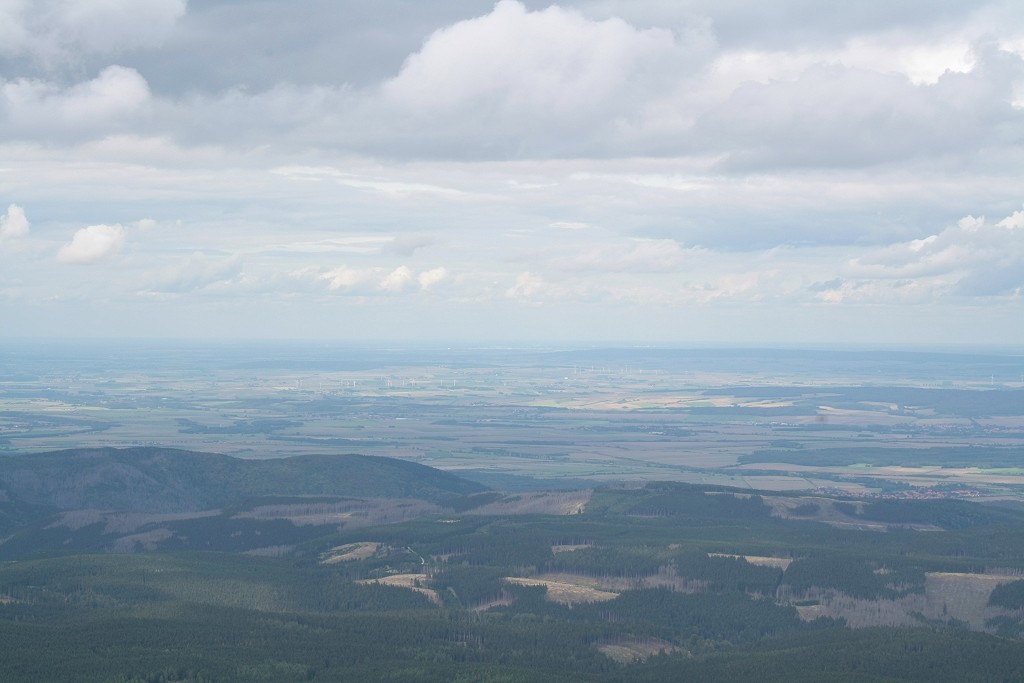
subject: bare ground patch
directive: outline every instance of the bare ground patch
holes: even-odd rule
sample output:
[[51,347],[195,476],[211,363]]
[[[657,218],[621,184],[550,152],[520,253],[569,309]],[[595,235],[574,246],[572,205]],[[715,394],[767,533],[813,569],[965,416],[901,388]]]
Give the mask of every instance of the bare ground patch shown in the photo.
[[418,592],[428,597],[431,601],[440,606],[442,602],[436,590],[424,587],[420,584],[426,583],[429,580],[427,576],[422,574],[396,574],[376,579],[368,579],[357,581],[357,583],[366,584],[378,584],[403,588]]
[[741,555],[722,553],[708,553],[708,557],[727,557],[745,560],[749,564],[760,566],[767,566],[776,567],[785,571],[793,561],[791,558],[781,558],[765,556]]
[[654,639],[639,641],[617,641],[598,645],[597,649],[610,658],[620,663],[626,664],[642,662],[652,656],[662,653],[670,654],[680,651],[677,647],[666,641]]
[[169,529],[164,527],[149,531],[119,538],[109,547],[113,552],[124,553],[137,552],[140,548],[147,551],[152,551],[156,550],[159,544],[173,537],[174,533]]
[[261,557],[282,557],[290,553],[295,549],[295,545],[278,545],[274,546],[267,546],[244,551],[243,554],[246,555]]
[[364,559],[374,556],[381,547],[381,543],[371,542],[361,542],[334,547],[321,554],[321,564],[331,564],[349,561]]
[[929,572],[926,576],[925,592],[926,606],[925,615],[934,618],[942,618],[946,616],[966,622],[975,630],[981,630],[985,627],[986,609],[991,592],[999,585],[1022,579],[1018,575]]
[[553,554],[575,551],[591,547],[591,544],[562,544],[560,545],[552,545],[551,548]]
[[[762,499],[771,509],[772,516],[788,519],[795,519],[822,522],[838,528],[846,528],[876,531],[886,531],[892,528],[909,528],[921,531],[942,531],[941,527],[925,524],[914,524],[892,523],[863,519],[859,515],[863,513],[865,506],[871,504],[860,501],[838,501],[822,497],[785,497],[767,496]],[[836,507],[840,503],[844,508]],[[850,510],[855,514],[850,514],[846,511]]]
[[545,586],[547,589],[546,600],[569,605],[582,603],[608,601],[618,597],[617,593],[597,589],[589,586],[543,578],[530,578],[508,577],[504,580],[511,584],[527,586]]
[[801,619],[809,621],[819,617],[841,618],[852,628],[883,626],[911,626],[920,624],[922,619],[942,621],[956,620],[967,624],[973,630],[986,631],[986,620],[997,614],[1000,610],[988,606],[989,597],[996,586],[1021,579],[1017,575],[928,572],[926,576],[925,592],[911,594],[895,599],[869,599],[857,598],[829,589],[812,589],[800,595],[790,595],[780,592],[779,597],[783,603],[814,603],[794,605]]
[[442,509],[434,504],[424,501],[403,499],[351,499],[342,501],[259,506],[251,510],[237,514],[234,518],[265,520],[282,519],[287,520],[298,526],[334,524],[350,529],[381,524],[397,523],[439,513]]
[[175,513],[114,512],[92,509],[67,510],[46,528],[65,528],[72,531],[76,531],[84,527],[100,523],[104,524],[103,534],[121,534],[130,533],[146,525],[216,516],[222,513],[220,509]]
[[505,497],[499,500],[468,511],[467,514],[491,515],[530,514],[564,515],[581,514],[592,495],[592,490],[581,490],[578,491],[525,493]]

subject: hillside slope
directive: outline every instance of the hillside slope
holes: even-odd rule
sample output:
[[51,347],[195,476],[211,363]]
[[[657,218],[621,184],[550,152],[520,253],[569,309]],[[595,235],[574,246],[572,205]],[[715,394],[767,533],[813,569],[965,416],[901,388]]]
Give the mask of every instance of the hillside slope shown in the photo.
[[218,454],[148,447],[121,449],[110,448],[66,450],[39,454],[0,457],[0,500],[11,514],[31,507],[65,510],[90,508],[94,509],[147,512],[186,512],[226,506],[254,497],[316,495],[370,498],[411,498],[434,501],[484,490],[483,486],[426,466],[390,458],[353,455],[315,455],[265,460],[246,460]]

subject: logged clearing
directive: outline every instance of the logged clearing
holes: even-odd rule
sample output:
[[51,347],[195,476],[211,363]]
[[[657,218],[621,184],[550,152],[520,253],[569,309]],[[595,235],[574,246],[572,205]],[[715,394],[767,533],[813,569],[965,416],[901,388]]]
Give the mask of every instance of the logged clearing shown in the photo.
[[421,574],[397,574],[376,579],[368,579],[357,581],[357,583],[366,584],[378,584],[409,589],[420,593],[427,596],[431,601],[440,606],[442,602],[436,591],[432,589],[425,588],[417,584],[428,582],[428,576]]
[[512,584],[527,586],[545,586],[547,589],[546,600],[568,605],[591,602],[598,602],[611,600],[617,597],[617,593],[601,590],[589,586],[563,581],[557,581],[549,579],[536,579],[513,577],[507,577],[505,581]]
[[64,512],[46,528],[49,529],[62,527],[74,531],[100,522],[104,523],[103,534],[124,533],[129,533],[144,526],[153,524],[217,516],[223,513],[218,509],[194,512],[172,513],[107,512],[93,509],[83,509]]
[[[867,520],[859,516],[864,512],[865,506],[871,504],[860,501],[838,501],[821,497],[765,497],[763,502],[770,507],[772,516],[784,519],[796,519],[821,522],[835,527],[877,531],[886,531],[893,528],[908,528],[920,531],[943,531],[939,526],[924,524],[906,524]],[[845,506],[852,506],[853,515],[846,512]],[[844,508],[835,507],[837,503],[841,504]]]
[[493,608],[509,606],[515,602],[511,596],[503,596],[493,600],[487,601],[473,606],[469,609],[474,612],[483,612]]
[[348,499],[343,501],[271,505],[261,506],[235,515],[234,519],[247,519],[266,520],[281,519],[289,521],[297,526],[335,524],[350,529],[381,524],[397,523],[441,512],[441,507],[425,501],[401,499]]
[[791,558],[781,558],[765,556],[741,555],[721,553],[708,553],[708,557],[727,557],[741,559],[752,565],[777,567],[785,571],[793,561]]
[[529,514],[569,515],[582,513],[592,496],[593,490],[580,490],[578,491],[562,491],[526,493],[506,496],[499,500],[471,510],[466,514],[496,515]]
[[136,534],[122,537],[115,540],[111,546],[111,548],[114,552],[125,553],[137,552],[141,549],[147,551],[155,551],[160,543],[174,537],[175,534],[170,529],[163,527]]
[[929,572],[926,576],[925,593],[912,593],[896,599],[870,599],[856,598],[837,591],[812,589],[799,596],[791,596],[782,602],[813,602],[813,604],[794,605],[801,619],[809,621],[819,617],[843,618],[850,628],[886,626],[894,627],[919,625],[923,619],[943,621],[955,620],[966,623],[972,630],[987,631],[985,621],[1000,612],[997,608],[988,607],[988,601],[993,590],[999,585],[1022,579],[1020,575]]
[[984,628],[985,613],[991,593],[998,585],[1020,580],[1021,576],[1017,575],[928,572],[926,576],[925,593],[928,616],[948,616],[968,623],[974,629],[980,630]]
[[815,604],[813,605],[796,605],[795,608],[800,619],[807,622],[811,621],[825,615],[825,610],[821,604]]
[[329,564],[364,559],[371,557],[376,553],[381,546],[381,543],[371,542],[361,542],[334,547],[321,555],[321,564]]
[[916,626],[921,623],[919,617],[925,609],[925,599],[921,594],[912,594],[895,600],[885,599],[869,599],[857,598],[835,591],[824,591],[816,596],[815,604],[802,604],[793,605],[802,621],[811,621],[820,617],[827,617],[845,620],[847,626],[851,628]]
[[562,545],[552,545],[551,548],[553,554],[564,552],[570,552],[587,548],[592,546],[589,544],[564,544]]
[[626,664],[644,661],[650,657],[662,653],[671,654],[678,651],[677,647],[665,641],[657,639],[650,639],[642,641],[619,641],[598,645],[597,649],[610,658],[620,663]]

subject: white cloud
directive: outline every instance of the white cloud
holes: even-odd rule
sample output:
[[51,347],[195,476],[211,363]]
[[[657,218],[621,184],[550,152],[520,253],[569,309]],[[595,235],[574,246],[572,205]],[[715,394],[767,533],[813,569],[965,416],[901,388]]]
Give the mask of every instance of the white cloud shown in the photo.
[[6,114],[7,137],[55,136],[60,137],[76,134],[112,131],[143,111],[151,101],[148,83],[135,69],[118,66],[111,66],[106,68],[94,79],[63,89],[54,83],[25,78],[0,83],[0,114]]
[[421,272],[417,279],[421,290],[426,291],[446,280],[449,274],[446,268],[442,267],[438,267],[427,271]]
[[[409,266],[401,265],[389,271],[382,267],[354,268],[343,266],[325,272],[311,271],[317,279],[328,282],[329,289],[342,291],[348,294],[357,294],[365,296],[378,295],[382,293],[394,295],[415,291],[412,286],[418,285],[418,291],[428,291],[450,278],[447,268],[439,267],[421,272],[417,275]],[[308,269],[295,273],[295,277],[306,279],[311,273]]]
[[385,276],[380,282],[379,287],[388,292],[395,293],[399,293],[408,287],[414,280],[411,269],[406,266],[400,266]]
[[1002,228],[1009,230],[1016,230],[1024,228],[1024,211],[1016,211],[1010,216],[1000,221],[997,225]]
[[518,275],[514,285],[505,291],[505,296],[510,299],[529,300],[535,298],[545,286],[544,278],[529,272],[523,272]]
[[13,239],[23,237],[27,235],[30,227],[30,223],[27,218],[23,208],[15,204],[10,204],[5,212],[0,218],[0,240],[7,239]]
[[550,155],[553,149],[580,150],[618,143],[644,114],[645,103],[659,100],[684,77],[700,68],[713,41],[706,37],[685,36],[690,42],[681,44],[673,32],[664,28],[639,29],[620,19],[592,20],[573,10],[553,5],[541,11],[529,11],[517,0],[502,0],[485,16],[458,22],[431,35],[420,51],[408,57],[398,75],[382,85],[383,106],[399,117],[430,123],[436,143],[457,154]]
[[984,45],[976,51],[974,68],[964,73],[946,71],[932,84],[914,84],[904,75],[852,68],[839,64],[814,64],[794,78],[746,84],[735,89],[724,103],[703,112],[694,131],[709,150],[729,153],[727,166],[736,169],[796,166],[858,166],[948,154],[976,155],[981,148],[1012,146],[1024,124],[1024,114],[1011,106],[1014,84],[1024,77],[1024,58]]
[[111,257],[121,249],[125,241],[125,232],[121,224],[113,225],[95,225],[80,229],[74,235],[72,241],[61,247],[56,256],[59,263],[80,265],[97,263]]
[[1012,294],[1024,287],[1024,231],[1015,229],[1019,223],[1024,224],[1024,212],[1017,212],[993,225],[982,217],[964,216],[954,225],[928,237],[895,244],[871,251],[850,261],[847,270],[849,276],[862,279],[885,280],[914,279],[919,284],[929,282],[935,287],[950,293],[974,296],[991,296]]
[[501,0],[489,15],[457,23],[432,35],[420,51],[407,60],[400,74],[383,87],[388,97],[413,111],[453,111],[469,106],[503,107],[532,115],[539,111],[576,116],[588,114],[581,108],[605,103],[629,85],[631,77],[638,76],[675,50],[674,36],[664,29],[637,30],[618,18],[593,23],[577,13],[554,5],[543,11],[531,12],[516,0]]
[[361,269],[351,268],[346,265],[342,265],[319,275],[320,279],[327,281],[330,290],[336,290],[350,291],[362,288],[378,276],[380,269],[374,268]]
[[[968,331],[983,316],[1002,317],[1000,339],[1020,339],[1022,327],[1024,116],[1024,17],[1010,0],[915,2],[833,5],[784,0],[775,3],[647,0],[596,0],[414,3],[381,0],[353,15],[349,2],[308,0],[314,11],[300,12],[287,0],[193,2],[184,21],[185,0],[0,0],[0,213],[15,198],[33,214],[28,239],[8,209],[0,287],[14,303],[0,311],[2,321],[18,315],[28,329],[45,319],[45,301],[75,299],[92,320],[89,302],[104,300],[106,318],[133,334],[142,292],[155,317],[200,315],[273,335],[306,333],[265,312],[276,301],[293,321],[314,320],[325,335],[342,336],[357,328],[341,310],[372,321],[379,311],[404,309],[420,321],[450,320],[452,333],[498,334],[476,311],[521,313],[522,328],[577,307],[581,327],[617,336],[624,310],[635,320],[688,320],[695,309],[734,320],[741,335],[751,314],[765,322],[749,338],[798,337],[798,328],[842,340],[845,332],[814,321],[815,311],[852,321],[837,303],[876,306],[899,325],[926,307],[937,320],[956,307],[981,311],[956,328]],[[97,279],[52,261],[64,242],[60,262],[95,262],[122,249],[132,255]],[[71,234],[100,217],[69,224],[77,216],[108,216],[118,234]],[[803,323],[779,332],[778,316],[757,313],[772,304]]]

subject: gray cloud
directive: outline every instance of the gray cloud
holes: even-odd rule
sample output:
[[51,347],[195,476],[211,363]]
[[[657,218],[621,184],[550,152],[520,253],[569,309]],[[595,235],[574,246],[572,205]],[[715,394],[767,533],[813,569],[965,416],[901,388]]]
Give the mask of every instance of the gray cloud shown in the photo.
[[1013,106],[1015,87],[1024,76],[1024,59],[989,46],[979,50],[976,67],[967,74],[946,73],[933,85],[913,85],[905,76],[866,71],[835,65],[814,65],[795,80],[740,86],[724,104],[702,115],[695,132],[715,150],[728,153],[724,166],[735,169],[757,169],[784,166],[861,166],[951,153],[972,155],[985,146],[1020,145],[1024,139],[1024,111]]
[[13,139],[52,139],[83,137],[87,138],[120,131],[127,125],[129,129],[135,128],[139,117],[144,115],[151,101],[149,88],[144,78],[133,69],[110,65],[94,78],[63,88],[51,82],[25,78],[7,82],[0,81],[0,114],[4,119],[4,136]]
[[[1020,273],[1024,271],[1024,121],[1024,16],[1011,0],[866,3],[632,0],[511,1],[200,0],[58,0],[0,2],[0,180],[5,202],[30,207],[33,225],[10,209],[3,220],[1,319],[29,329],[60,304],[81,318],[109,321],[104,334],[135,333],[142,300],[150,318],[271,334],[303,334],[309,319],[322,334],[351,335],[353,320],[401,319],[417,330],[446,319],[444,335],[493,334],[480,320],[553,321],[578,308],[580,328],[614,338],[626,311],[636,321],[715,320],[727,306],[741,335],[780,338],[823,328],[816,316],[829,309],[829,335],[928,335],[908,321],[908,311],[933,310],[932,338],[946,332],[954,309],[974,321],[997,320],[1002,340],[1024,336]],[[285,331],[267,321],[269,305],[297,324]],[[106,262],[102,275],[60,264]],[[773,306],[800,324],[778,331]],[[882,310],[892,329],[863,322]],[[673,327],[683,341],[693,328]]]
[[30,2],[6,2],[0,5],[0,54],[8,58],[25,58],[33,66],[46,70],[79,66],[83,60],[93,56],[105,57],[163,43],[185,12],[187,0],[109,0],[102,2],[87,0],[34,0]]

